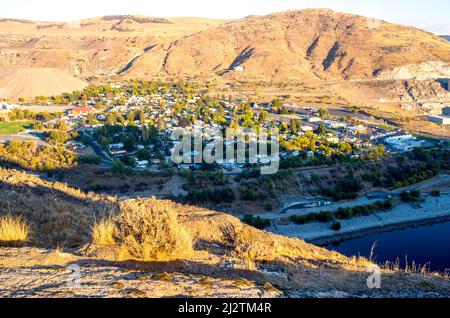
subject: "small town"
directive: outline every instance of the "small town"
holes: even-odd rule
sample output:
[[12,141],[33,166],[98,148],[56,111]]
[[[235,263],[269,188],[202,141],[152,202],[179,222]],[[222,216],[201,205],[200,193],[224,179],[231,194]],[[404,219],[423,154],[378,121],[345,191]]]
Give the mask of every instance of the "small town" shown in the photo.
[[[115,162],[140,171],[147,170],[156,171],[173,164],[171,156],[175,144],[180,143],[171,135],[175,129],[182,128],[193,134],[201,134],[205,143],[211,142],[213,137],[212,131],[230,128],[279,130],[280,154],[279,160],[288,160],[294,158],[302,158],[305,165],[329,164],[334,161],[374,159],[377,152],[406,152],[418,147],[431,147],[436,144],[370,118],[351,116],[338,116],[327,112],[324,108],[296,107],[297,111],[291,111],[292,104],[285,105],[278,100],[264,103],[242,99],[234,100],[224,97],[205,97],[200,89],[186,89],[184,83],[157,87],[152,83],[139,83],[135,88],[122,85],[101,86],[88,89],[82,101],[69,102],[61,110],[62,115],[49,120],[44,116],[33,116],[28,109],[37,106],[39,110],[51,106],[52,100],[44,106],[35,105],[25,106],[13,105],[3,102],[4,113],[9,114],[10,118],[20,120],[34,117],[34,127],[18,133],[25,140],[34,140],[39,136],[43,145],[47,141],[41,131],[59,128],[67,135],[61,137],[67,147],[80,155],[98,156],[98,160],[111,164]],[[232,160],[218,162],[218,168],[226,174],[237,174],[253,164],[237,163]],[[176,167],[181,170],[200,169],[202,164],[194,163],[180,163]],[[249,161],[263,165],[276,158],[259,157]],[[152,86],[153,94],[139,94],[138,90],[148,85]],[[6,139],[12,136],[1,136]]]
[[[88,309],[74,299],[124,298],[107,303],[110,309],[125,303],[153,312],[157,308],[168,314],[232,315],[242,313],[282,315],[283,308],[303,313],[309,303],[316,314],[325,309],[349,313],[358,311],[341,309],[338,299],[364,300],[367,308],[383,308],[379,299],[420,299],[405,303],[402,309],[425,305],[425,299],[450,298],[450,53],[449,2],[442,0],[417,1],[299,0],[192,1],[166,0],[162,2],[89,0],[67,1],[2,0],[0,19],[0,304],[19,298],[65,298],[51,305],[65,306],[73,303],[79,311]],[[321,299],[333,299],[324,307]]]

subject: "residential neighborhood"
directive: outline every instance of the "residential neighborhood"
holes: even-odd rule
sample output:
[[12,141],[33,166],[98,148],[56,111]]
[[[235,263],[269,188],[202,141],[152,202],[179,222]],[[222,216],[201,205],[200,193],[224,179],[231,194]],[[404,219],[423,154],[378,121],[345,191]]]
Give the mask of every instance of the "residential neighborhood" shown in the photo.
[[[400,152],[424,146],[426,142],[400,130],[384,129],[380,122],[372,119],[336,116],[321,108],[303,107],[296,105],[296,111],[291,111],[288,106],[278,100],[260,103],[243,99],[233,99],[222,96],[211,97],[204,94],[204,88],[185,88],[190,85],[177,83],[171,85],[140,82],[131,86],[117,84],[109,86],[93,87],[89,98],[71,102],[61,116],[42,121],[43,127],[51,129],[61,124],[78,136],[76,140],[68,139],[65,146],[84,155],[89,147],[106,162],[120,161],[129,167],[139,171],[150,169],[157,172],[162,166],[174,165],[172,158],[175,147],[181,142],[174,137],[174,132],[179,128],[192,136],[201,135],[203,147],[213,142],[216,134],[222,132],[227,128],[240,128],[244,131],[265,130],[268,135],[278,130],[279,156],[257,155],[244,162],[237,162],[236,158],[224,158],[215,162],[224,174],[237,174],[242,172],[245,167],[266,165],[274,161],[303,158],[303,164],[319,164],[333,158],[337,160],[356,160],[370,157],[383,146],[383,151]],[[199,169],[203,166],[197,162],[177,163],[178,170]],[[7,103],[1,103],[4,110],[23,112],[23,107],[19,110]],[[259,142],[261,138],[253,131],[249,136],[248,142]],[[224,141],[224,147],[235,145],[238,140]],[[194,158],[198,154],[193,151],[183,155]]]

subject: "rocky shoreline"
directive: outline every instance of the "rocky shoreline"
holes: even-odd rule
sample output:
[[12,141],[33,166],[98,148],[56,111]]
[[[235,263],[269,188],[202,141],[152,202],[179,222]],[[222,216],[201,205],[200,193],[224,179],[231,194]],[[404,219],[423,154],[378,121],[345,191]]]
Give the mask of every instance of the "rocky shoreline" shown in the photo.
[[339,220],[342,225],[342,229],[338,232],[331,229],[329,223],[321,223],[317,222],[303,225],[290,224],[271,226],[269,231],[282,235],[299,238],[316,245],[327,245],[333,243],[362,237],[375,234],[409,228],[430,225],[450,221],[450,196],[446,194],[438,198],[430,197],[425,200],[420,206],[415,207],[410,204],[403,203],[386,212],[376,213],[368,216],[358,217],[346,220]]

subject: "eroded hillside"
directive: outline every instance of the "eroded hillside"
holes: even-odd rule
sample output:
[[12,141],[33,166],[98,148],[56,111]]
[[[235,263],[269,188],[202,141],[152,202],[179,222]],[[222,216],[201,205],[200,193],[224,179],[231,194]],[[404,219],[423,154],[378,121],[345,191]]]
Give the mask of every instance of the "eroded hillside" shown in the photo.
[[385,78],[415,76],[421,72],[427,75],[450,74],[446,64],[450,62],[450,43],[442,38],[421,30],[355,15],[339,13],[324,9],[300,10],[261,16],[252,16],[242,19],[230,21],[184,18],[165,19],[134,16],[112,16],[67,23],[47,23],[5,19],[0,22],[0,66],[57,67],[78,76],[110,76],[119,74],[130,78],[163,76],[202,77],[220,77],[241,79],[314,81],[320,80],[366,79],[378,76]]
[[[448,69],[441,65],[450,62],[450,43],[425,31],[413,28],[353,15],[334,12],[330,10],[315,10],[292,11],[264,16],[254,16],[213,27],[174,42],[166,49],[149,52],[136,61],[136,65],[130,74],[149,75],[166,74],[172,76],[223,76],[240,79],[287,80],[299,80],[304,81],[319,80],[366,79],[378,76],[383,72],[396,73],[399,67],[434,61],[426,67],[428,75],[434,75],[439,70],[448,75]],[[404,70],[401,75],[408,73]]]
[[224,21],[195,18],[184,18],[168,19],[134,16],[107,16],[85,20],[69,22],[36,22],[24,20],[4,19],[0,20],[0,67],[23,67],[56,68],[66,71],[75,76],[85,77],[92,76],[108,76],[115,75],[122,70],[136,57],[149,51],[156,46],[161,46],[188,35],[218,24]]

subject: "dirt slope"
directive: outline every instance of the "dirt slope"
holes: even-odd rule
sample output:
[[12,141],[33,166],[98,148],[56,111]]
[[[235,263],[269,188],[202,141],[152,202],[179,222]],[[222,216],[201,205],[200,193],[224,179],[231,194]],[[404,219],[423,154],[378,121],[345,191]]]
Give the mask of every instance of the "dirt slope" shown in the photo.
[[65,92],[70,92],[76,90],[81,90],[88,85],[87,83],[79,79],[60,69],[48,68],[0,68],[0,98],[15,99],[19,97],[30,98],[38,96],[47,96],[58,95]]

